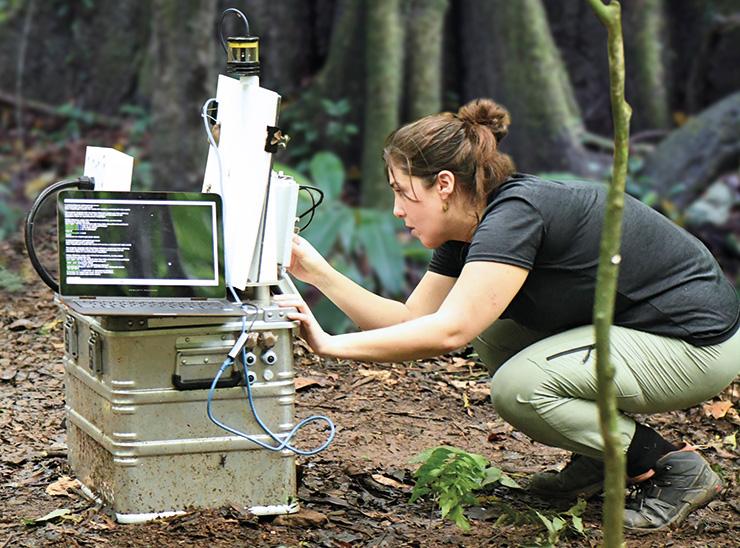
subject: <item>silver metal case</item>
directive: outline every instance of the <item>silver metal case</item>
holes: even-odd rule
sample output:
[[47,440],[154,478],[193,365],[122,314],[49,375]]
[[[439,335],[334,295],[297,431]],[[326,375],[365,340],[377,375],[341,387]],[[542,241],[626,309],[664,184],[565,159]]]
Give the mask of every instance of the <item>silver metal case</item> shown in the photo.
[[[63,305],[65,337],[65,386],[68,448],[71,468],[84,486],[112,507],[120,521],[135,522],[193,507],[210,508],[233,504],[259,514],[276,514],[297,511],[295,465],[293,452],[270,452],[249,441],[224,431],[209,420],[206,411],[208,386],[241,332],[241,318],[134,318],[81,316]],[[287,320],[280,308],[265,308],[250,329],[264,340],[275,343],[271,348],[255,347],[256,363],[249,369],[253,374],[251,387],[257,412],[273,432],[284,435],[293,428],[295,395],[292,345],[295,323]],[[247,405],[243,376],[232,368],[215,392],[212,411],[219,420],[266,443],[275,443],[260,429]]]

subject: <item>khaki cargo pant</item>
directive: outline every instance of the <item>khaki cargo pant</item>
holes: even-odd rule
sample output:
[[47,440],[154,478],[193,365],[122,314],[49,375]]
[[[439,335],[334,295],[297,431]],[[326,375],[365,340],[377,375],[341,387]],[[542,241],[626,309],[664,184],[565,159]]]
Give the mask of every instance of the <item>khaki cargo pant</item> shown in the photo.
[[[538,442],[597,458],[602,458],[603,444],[596,403],[597,383],[595,373],[594,328],[589,325],[552,335],[527,329],[511,320],[498,320],[473,341],[474,348],[493,376],[491,383],[492,402],[500,416],[519,430]],[[732,382],[740,371],[740,330],[728,341],[714,346],[696,347],[680,340],[614,326],[610,336],[611,357],[614,365],[619,410],[618,429],[625,452],[635,432],[635,421],[624,413],[651,414],[690,407],[713,397]]]

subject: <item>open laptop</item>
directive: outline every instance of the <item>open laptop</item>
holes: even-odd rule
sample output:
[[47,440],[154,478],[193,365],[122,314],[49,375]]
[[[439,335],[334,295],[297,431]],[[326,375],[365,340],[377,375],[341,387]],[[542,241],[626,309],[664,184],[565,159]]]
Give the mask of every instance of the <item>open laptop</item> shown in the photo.
[[96,316],[237,316],[245,314],[239,306],[227,300],[225,284],[221,197],[216,194],[174,192],[106,192],[67,190],[59,193],[57,197],[60,300],[80,314]]

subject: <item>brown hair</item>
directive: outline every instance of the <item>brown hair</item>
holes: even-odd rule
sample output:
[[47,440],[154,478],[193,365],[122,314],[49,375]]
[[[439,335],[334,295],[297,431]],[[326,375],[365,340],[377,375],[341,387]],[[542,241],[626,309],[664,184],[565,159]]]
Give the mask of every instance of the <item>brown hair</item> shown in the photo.
[[455,175],[462,193],[474,203],[480,203],[492,191],[500,186],[514,171],[514,164],[509,156],[498,151],[498,144],[507,134],[510,118],[508,111],[490,99],[476,99],[462,106],[456,114],[445,112],[425,117],[401,127],[387,137],[383,153],[383,157],[387,167],[393,166],[403,169],[408,175],[423,178],[426,185],[433,185],[435,176],[442,170],[449,170]]

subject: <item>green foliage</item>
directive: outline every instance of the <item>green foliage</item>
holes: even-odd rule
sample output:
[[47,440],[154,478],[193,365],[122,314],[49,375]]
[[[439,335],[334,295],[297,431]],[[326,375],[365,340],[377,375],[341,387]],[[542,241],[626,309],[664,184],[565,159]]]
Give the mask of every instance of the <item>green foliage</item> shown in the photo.
[[152,117],[150,112],[143,107],[138,105],[127,104],[122,106],[119,110],[121,114],[132,120],[129,132],[130,139],[134,142],[139,142],[143,137],[150,130]]
[[535,541],[537,546],[556,546],[563,535],[574,533],[584,536],[585,532],[581,516],[586,508],[586,501],[581,499],[566,511],[546,515],[538,511],[521,512],[493,497],[485,497],[475,492],[482,492],[488,486],[496,483],[510,488],[521,489],[520,485],[500,469],[491,465],[485,457],[450,446],[439,446],[426,450],[412,459],[411,463],[421,463],[414,475],[416,481],[409,502],[414,504],[420,497],[430,496],[437,502],[441,512],[441,517],[451,519],[462,531],[470,531],[470,524],[464,514],[464,507],[491,503],[502,511],[494,525],[499,526],[506,522],[523,523],[541,523],[546,528],[546,536],[540,536]]
[[547,530],[547,537],[538,539],[538,546],[544,546],[548,547],[555,546],[559,543],[563,534],[569,531],[573,531],[581,535],[585,534],[582,519],[581,517],[586,508],[587,504],[584,499],[579,499],[577,503],[569,508],[567,511],[549,516],[545,516],[537,510],[536,514]]
[[413,503],[421,497],[431,494],[440,507],[442,518],[448,517],[461,529],[467,532],[471,526],[464,514],[464,507],[478,503],[478,499],[473,492],[493,483],[497,482],[513,488],[521,488],[516,482],[496,467],[492,467],[485,457],[450,446],[440,446],[426,450],[412,460],[413,463],[422,463],[413,475],[417,479],[409,502]]
[[281,115],[281,123],[291,138],[291,143],[287,150],[289,161],[301,172],[307,172],[309,163],[314,153],[328,148],[332,149],[341,148],[349,144],[358,133],[358,127],[347,119],[352,111],[350,100],[345,98],[334,101],[314,95],[307,95],[302,98],[300,107],[287,108]]
[[142,190],[147,191],[154,190],[154,182],[153,167],[151,161],[147,159],[147,152],[146,147],[132,146],[128,146],[124,152],[134,158],[134,162],[132,188],[134,190]]
[[[342,162],[334,153],[323,151],[315,154],[305,163],[309,176],[305,177],[300,172],[281,165],[276,165],[275,169],[293,176],[299,184],[317,186],[324,194],[324,199],[312,222],[301,234],[340,272],[367,289],[390,296],[400,296],[406,288],[406,259],[422,261],[428,261],[430,252],[417,244],[403,245],[396,236],[402,229],[402,223],[389,211],[350,207],[341,200],[345,181],[345,171]],[[312,303],[312,310],[324,328],[335,333],[346,331],[350,327],[348,319],[327,300],[323,299],[316,303]],[[303,192],[299,204],[299,211],[306,211],[311,204]]]
[[58,141],[69,139],[79,139],[81,134],[81,125],[92,125],[95,121],[95,114],[84,110],[77,106],[72,102],[67,102],[56,108],[56,111],[67,120],[65,127],[54,135],[54,139]]
[[25,0],[0,0],[0,25],[11,19],[15,16],[22,7]]
[[17,274],[0,265],[0,289],[12,293],[21,291],[23,288],[23,279]]
[[17,231],[24,216],[24,212],[19,208],[11,204],[9,196],[11,192],[4,186],[0,186],[0,241],[4,240],[9,235]]

